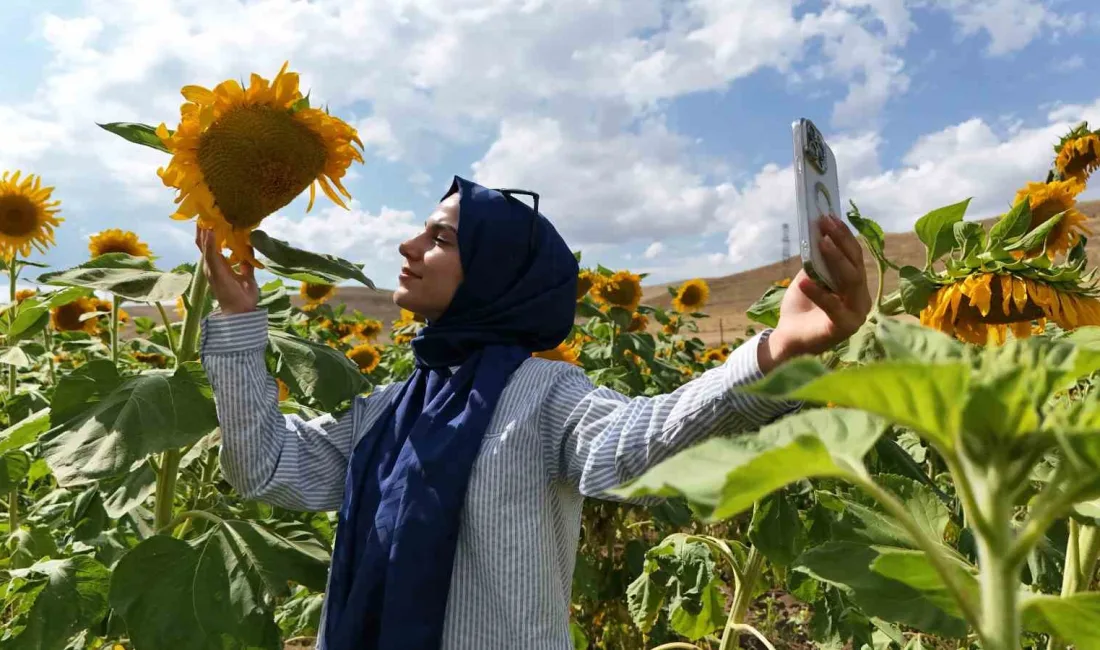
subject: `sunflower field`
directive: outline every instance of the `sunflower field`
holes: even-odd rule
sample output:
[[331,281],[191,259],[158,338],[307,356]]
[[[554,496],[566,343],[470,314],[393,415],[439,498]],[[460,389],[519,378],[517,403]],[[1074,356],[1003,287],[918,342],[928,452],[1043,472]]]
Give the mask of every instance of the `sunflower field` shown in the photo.
[[[968,200],[932,210],[914,224],[928,254],[921,268],[891,261],[881,227],[853,204],[846,217],[879,268],[875,306],[865,325],[848,342],[820,357],[796,359],[740,391],[803,402],[800,409],[756,431],[715,437],[672,457],[616,490],[618,497],[664,496],[651,508],[593,499],[586,503],[573,587],[572,630],[575,648],[721,650],[736,648],[1100,648],[1100,393],[1093,389],[1100,366],[1100,287],[1084,253],[1089,229],[1075,202],[1100,162],[1100,135],[1081,124],[1059,141],[1046,179],[1025,185],[991,227],[964,219]],[[0,263],[9,280],[9,298],[0,315],[0,362],[4,385],[0,434],[0,650],[151,650],[308,648],[316,634],[336,521],[335,513],[299,513],[241,499],[222,477],[218,457],[220,436],[212,392],[198,357],[202,318],[216,308],[201,262],[161,269],[154,250],[133,233],[112,228],[92,236],[86,262],[54,270],[30,258],[52,246],[64,212],[40,175],[0,170]],[[269,325],[267,364],[279,387],[280,409],[308,419],[345,410],[355,396],[406,377],[414,365],[409,343],[424,322],[411,312],[388,324],[343,306],[338,284],[373,285],[356,262],[295,247],[262,231],[262,221],[308,190],[346,207],[345,171],[363,157],[355,129],[310,103],[285,65],[274,78],[185,87],[178,126],[110,123],[104,130],[166,154],[159,176],[178,196],[166,214],[212,231],[233,262],[253,264],[275,277],[259,289]],[[743,338],[708,347],[697,334],[710,296],[707,282],[693,279],[673,288],[670,309],[642,304],[643,274],[597,267],[583,269],[578,282],[576,327],[566,343],[536,355],[584,367],[594,382],[633,396],[664,394],[722,363]],[[759,326],[774,326],[789,279],[777,281],[747,312]],[[896,275],[898,290],[886,294],[887,278]]]

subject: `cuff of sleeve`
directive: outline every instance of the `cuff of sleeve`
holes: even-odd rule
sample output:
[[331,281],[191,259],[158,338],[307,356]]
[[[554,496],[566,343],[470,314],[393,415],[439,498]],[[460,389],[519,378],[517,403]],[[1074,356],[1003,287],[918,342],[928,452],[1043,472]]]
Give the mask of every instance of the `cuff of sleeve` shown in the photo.
[[[775,329],[767,328],[751,338],[732,352],[724,365],[729,379],[730,390],[759,381],[764,375],[759,366],[758,360],[759,346],[764,343]],[[790,412],[800,409],[803,405],[802,401],[783,400],[744,393],[737,393],[737,400],[744,402],[745,409],[760,423],[766,423]]]
[[213,312],[202,321],[200,346],[203,355],[243,352],[265,349],[267,343],[268,315],[266,310],[259,309],[254,311],[235,314],[227,314],[220,312]]

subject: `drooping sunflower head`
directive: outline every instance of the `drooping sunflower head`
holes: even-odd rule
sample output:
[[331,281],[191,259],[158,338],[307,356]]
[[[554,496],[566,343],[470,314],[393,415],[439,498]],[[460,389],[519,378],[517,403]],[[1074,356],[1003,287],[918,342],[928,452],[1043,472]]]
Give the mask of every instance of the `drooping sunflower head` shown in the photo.
[[935,328],[966,342],[984,345],[988,343],[1001,344],[1010,332],[1017,338],[1025,338],[1042,331],[1048,319],[1066,330],[1086,325],[1100,325],[1100,301],[1091,296],[1064,290],[1050,284],[1005,273],[975,273],[955,283],[941,287],[930,298],[928,304],[920,313],[921,323]]
[[381,321],[374,319],[366,319],[357,324],[357,335],[364,339],[369,340],[376,338],[381,332],[383,328]]
[[307,101],[299,90],[299,77],[284,65],[272,81],[253,73],[246,89],[235,80],[224,81],[211,90],[197,86],[185,86],[180,92],[187,101],[181,106],[181,119],[174,134],[162,123],[156,133],[173,155],[168,167],[157,171],[165,185],[178,189],[176,220],[197,217],[200,226],[214,231],[219,246],[231,249],[230,262],[246,261],[260,268],[249,247],[249,233],[266,217],[284,207],[308,188],[311,210],[318,186],[335,204],[347,208],[343,198],[352,198],[341,181],[352,162],[362,162],[362,143],[353,127],[320,109],[303,107]]
[[324,303],[335,295],[336,291],[336,285],[305,282],[302,281],[299,292],[300,296],[310,305],[316,305]]
[[380,362],[381,356],[377,348],[373,345],[369,343],[363,343],[355,346],[346,352],[347,357],[357,364],[362,373],[369,373],[376,369]]
[[148,364],[157,368],[166,368],[168,363],[167,357],[163,354],[142,352],[134,352],[134,357],[137,361]]
[[642,292],[640,276],[626,271],[618,271],[611,276],[603,279],[593,290],[603,302],[632,311],[637,307],[641,300]]
[[[1027,197],[1031,212],[1030,231],[1060,213],[1065,213],[1046,238],[1046,250],[1048,258],[1052,259],[1060,253],[1067,251],[1075,245],[1082,234],[1091,234],[1091,230],[1086,227],[1087,217],[1076,209],[1076,195],[1085,187],[1079,180],[1070,180],[1041,183],[1029,182],[1026,187],[1018,191],[1013,203],[1018,203]],[[1041,245],[1029,251],[1014,251],[1014,256],[1018,258],[1036,256],[1043,250]]]
[[578,301],[582,300],[598,283],[602,276],[592,271],[586,269],[579,272],[578,277],[576,297]]
[[697,312],[703,308],[709,298],[709,286],[703,279],[694,279],[686,282],[680,286],[672,303],[675,310],[684,313]]
[[1056,170],[1065,180],[1072,179],[1085,184],[1093,171],[1100,167],[1100,135],[1087,129],[1087,123],[1082,123],[1061,139],[1055,147],[1057,154],[1054,164]]
[[637,312],[633,314],[630,324],[627,329],[628,332],[638,332],[646,330],[648,326],[648,319],[646,315]]
[[555,361],[559,361],[576,365],[580,365],[579,354],[576,346],[568,342],[564,342],[552,349],[532,353],[534,357]]
[[22,178],[21,171],[0,173],[0,256],[9,261],[17,254],[26,257],[30,255],[32,246],[42,252],[55,243],[54,230],[64,220],[58,216],[60,201],[50,200],[54,188],[42,186],[40,177],[32,174]]
[[89,250],[93,258],[110,253],[124,253],[136,257],[149,257],[151,252],[147,244],[141,241],[135,233],[119,229],[107,229],[92,236],[89,241]]
[[83,331],[94,335],[99,328],[97,316],[81,320],[81,316],[95,312],[101,311],[98,299],[90,297],[82,297],[73,301],[51,309],[51,324],[56,331]]

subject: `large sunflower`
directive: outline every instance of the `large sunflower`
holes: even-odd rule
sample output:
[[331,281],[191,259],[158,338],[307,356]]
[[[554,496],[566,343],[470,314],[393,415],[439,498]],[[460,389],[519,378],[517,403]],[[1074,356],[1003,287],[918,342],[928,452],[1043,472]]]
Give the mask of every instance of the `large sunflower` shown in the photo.
[[376,369],[380,362],[380,354],[377,348],[373,345],[369,343],[362,343],[352,348],[345,353],[347,357],[357,364],[362,373],[369,373]]
[[357,324],[356,333],[359,337],[370,340],[378,336],[381,332],[383,327],[381,321],[374,319],[366,319]]
[[310,305],[316,305],[324,303],[336,294],[336,285],[318,283],[302,282],[299,291],[301,297]]
[[98,299],[90,297],[82,297],[70,302],[51,309],[51,324],[56,331],[83,331],[93,335],[98,331],[98,317],[81,320],[82,315],[94,312],[100,311]]
[[645,331],[648,326],[648,317],[644,314],[638,313],[634,313],[627,329],[628,332],[638,332]]
[[601,281],[593,290],[601,301],[632,311],[638,306],[642,295],[642,290],[640,282],[640,276],[626,271],[619,271]]
[[673,308],[677,311],[685,313],[697,312],[703,308],[709,298],[709,286],[703,279],[694,279],[686,282],[680,286],[672,302]]
[[53,187],[42,187],[40,177],[32,174],[21,179],[21,172],[17,171],[13,173],[5,172],[0,176],[0,254],[6,260],[11,260],[17,253],[25,257],[30,255],[32,246],[42,252],[55,243],[54,230],[64,220],[57,216],[60,201],[50,201]]
[[118,229],[108,229],[94,235],[90,238],[88,247],[93,258],[110,253],[124,253],[136,257],[149,257],[151,252],[147,244],[141,241],[135,233]]
[[1073,179],[1085,183],[1093,171],[1100,167],[1100,135],[1087,130],[1087,124],[1082,124],[1064,137],[1056,147],[1057,155],[1053,166],[1064,179]]
[[[1047,258],[1054,259],[1059,253],[1070,250],[1076,243],[1081,234],[1091,234],[1091,230],[1084,226],[1088,218],[1076,209],[1076,195],[1084,189],[1084,184],[1072,178],[1071,180],[1046,183],[1029,182],[1026,187],[1018,191],[1013,202],[1014,205],[1027,197],[1030,205],[1031,219],[1029,230],[1034,229],[1059,213],[1065,213],[1059,222],[1048,235],[1046,241]],[[1042,244],[1028,251],[1013,251],[1015,257],[1033,257],[1042,252]]]
[[353,127],[321,110],[301,107],[305,99],[299,89],[297,73],[288,72],[286,63],[271,82],[253,73],[247,90],[234,80],[226,80],[211,90],[197,86],[186,86],[180,91],[187,101],[181,107],[181,121],[173,134],[161,123],[156,134],[173,155],[168,167],[157,170],[165,185],[179,189],[177,212],[171,217],[185,220],[197,216],[200,226],[215,231],[219,246],[231,249],[230,262],[245,261],[262,268],[252,255],[248,235],[263,219],[289,203],[308,188],[311,195],[307,213],[312,207],[318,185],[335,204],[347,207],[342,197],[352,198],[340,181],[353,161],[362,162],[362,143]]
[[1009,330],[1018,338],[1025,338],[1042,330],[1048,320],[1053,321],[1065,330],[1087,325],[1100,325],[1100,301],[1091,296],[1062,290],[1054,285],[1008,274],[976,273],[954,283],[941,287],[930,298],[928,304],[920,313],[920,323],[933,327],[964,341],[978,344],[1003,343]]

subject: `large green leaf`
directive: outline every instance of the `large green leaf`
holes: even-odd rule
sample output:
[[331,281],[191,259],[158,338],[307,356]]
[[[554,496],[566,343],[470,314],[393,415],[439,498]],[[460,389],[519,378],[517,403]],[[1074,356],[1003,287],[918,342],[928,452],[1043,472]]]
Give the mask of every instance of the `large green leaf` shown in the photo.
[[875,572],[871,567],[883,552],[880,548],[853,542],[827,542],[805,552],[796,562],[797,569],[848,593],[865,614],[914,627],[924,632],[958,638],[966,635],[967,627],[963,620],[946,612],[925,594],[903,583]]
[[332,255],[315,253],[290,246],[287,242],[273,238],[261,230],[254,230],[250,236],[251,244],[271,262],[265,264],[268,270],[277,275],[301,281],[324,284],[337,284],[343,280],[354,280],[374,290],[375,285],[362,271],[362,264],[357,264]]
[[781,490],[767,496],[757,504],[749,529],[749,538],[755,548],[776,566],[786,566],[792,563],[801,553],[807,541],[805,531],[797,509]]
[[89,555],[78,555],[64,559],[43,561],[24,569],[15,569],[8,572],[11,577],[28,581],[21,590],[23,597],[32,598],[33,602],[24,622],[25,626],[14,639],[3,645],[6,650],[61,650],[66,648],[70,637],[99,623],[108,612],[107,600],[110,571]]
[[929,269],[932,264],[950,250],[955,244],[954,224],[962,220],[970,201],[969,198],[958,203],[942,207],[931,211],[920,218],[916,223],[914,228],[918,237],[927,249],[926,265]]
[[750,319],[769,327],[775,327],[778,322],[780,305],[787,288],[771,284],[760,298],[755,301],[747,310],[746,314]]
[[963,359],[965,348],[960,342],[936,329],[918,324],[905,322],[896,319],[884,318],[877,323],[875,335],[883,348],[888,359],[918,361],[933,363],[937,362]]
[[930,298],[938,288],[923,271],[915,267],[906,265],[901,267],[899,271],[899,291],[902,304],[906,313],[916,316],[927,306]]
[[41,560],[56,556],[57,548],[49,529],[37,526],[29,528],[21,527],[8,537],[6,544],[9,552],[8,567],[14,569],[20,569],[29,567]]
[[324,409],[335,409],[343,402],[364,391],[368,384],[358,367],[343,354],[329,346],[306,340],[279,330],[268,329],[269,342],[277,357],[275,375],[287,383],[293,394],[309,396],[317,400]]
[[876,258],[892,268],[898,268],[885,257],[884,249],[885,245],[885,234],[880,225],[872,219],[863,217],[854,203],[850,202],[852,209],[847,212],[848,220],[856,230],[864,239],[870,251]]
[[190,273],[160,271],[155,268],[148,258],[131,256],[124,253],[110,253],[99,256],[70,269],[43,274],[36,280],[41,283],[64,286],[76,286],[110,292],[127,299],[150,303],[174,300],[188,289],[191,279]]
[[797,413],[765,427],[755,434],[713,438],[658,464],[633,481],[611,493],[635,498],[645,496],[682,496],[707,520],[726,519],[746,510],[755,502],[777,489],[804,478],[849,475],[887,427],[885,421],[866,413],[844,409],[816,409]]
[[147,462],[142,462],[138,468],[133,468],[123,476],[121,480],[116,479],[105,485],[100,486],[102,493],[106,495],[103,500],[103,507],[106,513],[113,519],[118,519],[146,501],[154,493],[156,484],[156,474]]
[[24,300],[4,310],[0,317],[0,333],[8,344],[32,338],[44,329],[49,320],[49,306],[47,301],[40,298],[33,297]]
[[1004,247],[1005,251],[1013,251],[1017,250],[1028,251],[1034,249],[1041,249],[1048,236],[1064,217],[1066,213],[1062,212],[1051,217],[1035,228]]
[[314,590],[324,590],[328,558],[321,546],[293,542],[249,521],[222,521],[201,537],[190,543],[160,534],[143,541],[119,561],[111,581],[110,604],[123,617],[136,650],[167,648],[186,648],[198,650],[242,650],[254,648],[282,650],[279,631],[274,622],[270,599],[289,596],[288,581],[298,582]]
[[31,459],[28,454],[20,450],[10,450],[0,455],[0,495],[19,488],[31,465]]
[[[921,593],[923,597],[945,612],[958,619],[963,619],[963,613],[959,604],[948,590],[942,578],[923,551],[898,548],[874,547],[878,555],[871,564],[872,571],[887,578],[900,582]],[[975,574],[977,569],[945,554],[947,566],[956,584],[960,586],[967,602],[976,607],[979,602],[979,585]]]
[[152,148],[167,153],[171,153],[156,134],[156,128],[142,123],[114,122],[115,123],[96,124],[106,130],[117,135],[130,142]]
[[725,602],[719,587],[721,583],[710,548],[702,541],[691,539],[688,535],[677,533],[670,536],[646,553],[643,572],[628,588],[628,608],[635,623],[642,631],[648,633],[652,628],[662,608],[667,608],[670,626],[678,633],[692,640],[696,640],[720,628],[725,621]]
[[186,367],[173,371],[152,371],[122,379],[109,361],[96,359],[59,381],[52,405],[52,428],[40,438],[43,453],[58,483],[64,486],[79,484],[115,476],[128,471],[133,463],[151,454],[192,444],[218,426],[214,404]]
[[[841,515],[842,520],[833,525],[834,537],[837,541],[854,541],[874,545],[886,545],[904,548],[917,548],[916,542],[905,528],[894,518],[881,510],[876,504],[868,505],[869,499],[851,498],[830,493],[819,493],[819,499],[828,502],[830,507]],[[877,475],[875,480],[898,498],[913,517],[925,535],[936,540],[942,540],[950,515],[946,507],[930,488],[913,480],[894,475]]]
[[892,422],[911,427],[946,448],[951,448],[960,433],[963,402],[960,398],[966,394],[970,372],[969,365],[959,362],[928,364],[905,361],[886,361],[846,368],[825,374],[819,361],[813,358],[802,358],[783,364],[761,380],[740,389],[745,391],[778,398],[824,403],[828,402],[877,414]]
[[1100,634],[1096,634],[1100,627],[1100,592],[1085,592],[1066,597],[1043,595],[1034,595],[1025,598],[1021,605],[1023,623],[1026,629],[1054,635],[1073,645],[1079,650],[1100,650]]
[[985,231],[980,223],[971,221],[959,221],[954,223],[953,229],[956,242],[962,250],[959,258],[966,264],[973,265],[979,263],[979,255],[985,249],[986,243]]
[[995,223],[991,229],[985,250],[995,250],[1003,247],[1005,242],[1019,237],[1025,233],[1030,226],[1031,220],[1030,201],[1026,196],[1015,205]]
[[49,428],[50,416],[50,409],[46,407],[0,432],[0,454],[15,449],[31,443]]

